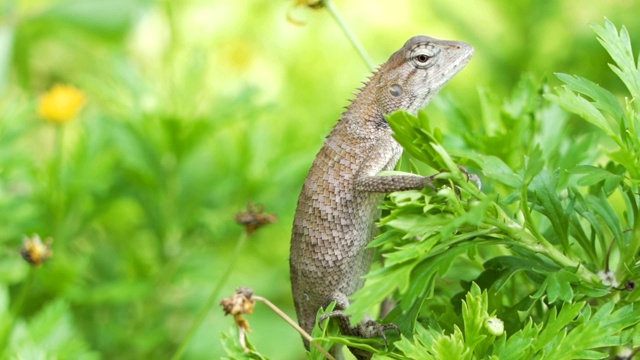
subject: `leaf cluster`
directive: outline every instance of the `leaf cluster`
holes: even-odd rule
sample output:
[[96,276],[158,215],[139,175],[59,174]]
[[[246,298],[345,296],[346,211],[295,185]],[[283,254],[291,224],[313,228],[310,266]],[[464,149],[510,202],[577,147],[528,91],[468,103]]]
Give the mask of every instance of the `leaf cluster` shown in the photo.
[[[432,127],[425,112],[416,117],[403,112],[388,116],[396,138],[412,158],[440,171],[435,188],[391,194],[384,206],[387,215],[379,221],[384,232],[369,245],[384,256],[384,266],[367,275],[367,284],[353,296],[356,300],[349,309],[356,322],[371,310],[369,305],[393,296],[400,304],[386,319],[400,326],[403,336],[385,356],[392,358],[522,359],[539,358],[605,358],[619,346],[638,346],[633,336],[640,322],[636,301],[635,283],[640,273],[637,265],[640,246],[639,167],[640,118],[638,108],[640,71],[632,55],[628,34],[608,22],[593,27],[615,64],[610,67],[628,88],[630,98],[624,107],[612,93],[583,78],[559,74],[558,78],[566,84],[552,92],[546,84],[525,76],[511,97],[501,102],[485,91],[481,91],[482,113],[471,116],[449,102],[441,104],[452,125],[449,134]],[[491,336],[480,324],[494,316],[504,323],[505,333]],[[481,176],[483,188],[481,192],[458,165]],[[560,108],[578,115],[581,119],[572,118]],[[585,128],[583,120],[594,126]]]

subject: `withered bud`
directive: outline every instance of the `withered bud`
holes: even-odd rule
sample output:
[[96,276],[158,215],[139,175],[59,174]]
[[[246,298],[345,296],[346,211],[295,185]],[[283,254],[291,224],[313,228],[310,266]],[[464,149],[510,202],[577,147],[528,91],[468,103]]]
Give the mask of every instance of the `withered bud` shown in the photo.
[[251,235],[259,229],[265,226],[277,221],[277,217],[272,214],[268,214],[264,213],[264,206],[260,205],[255,206],[252,202],[248,202],[247,209],[245,212],[241,212],[236,215],[236,222],[245,227],[247,234]]
[[288,10],[287,13],[287,20],[291,23],[295,25],[301,26],[306,25],[306,21],[299,18],[298,10],[306,8],[317,10],[322,8],[326,5],[323,0],[295,0]]
[[313,9],[319,9],[323,7],[325,5],[323,0],[306,0],[306,5]]
[[308,7],[314,9],[319,9],[325,6],[324,1],[322,0],[295,0],[293,6],[294,7]]
[[42,241],[39,235],[35,234],[32,238],[25,237],[23,240],[23,245],[20,250],[20,253],[25,261],[35,266],[40,266],[49,259],[53,256],[53,252],[52,248],[53,238],[47,238],[44,243]]
[[625,286],[625,290],[630,291],[631,291],[635,290],[636,286],[636,283],[634,281],[630,280],[626,282]]
[[247,320],[241,315],[246,314],[252,314],[255,304],[255,300],[252,298],[253,294],[253,290],[243,287],[239,287],[233,296],[223,299],[220,303],[226,316],[227,315],[233,315],[236,326],[249,332],[251,331]]
[[252,312],[256,301],[252,299],[253,294],[253,290],[245,287],[239,287],[234,295],[230,297],[224,299],[219,303],[223,308],[225,315],[249,314],[253,313]]

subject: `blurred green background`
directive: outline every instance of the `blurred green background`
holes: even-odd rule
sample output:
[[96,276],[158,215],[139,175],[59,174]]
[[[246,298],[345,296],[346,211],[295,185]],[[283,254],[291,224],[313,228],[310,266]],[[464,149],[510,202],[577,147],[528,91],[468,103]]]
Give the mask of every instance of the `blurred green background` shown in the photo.
[[[176,350],[228,263],[243,230],[233,219],[252,200],[280,219],[251,237],[222,293],[226,297],[238,286],[249,286],[293,315],[288,272],[289,234],[297,197],[307,171],[323,139],[369,71],[325,10],[312,10],[299,1],[142,0],[0,1],[0,335],[7,346],[2,358],[168,358]],[[623,87],[602,64],[610,62],[588,25],[606,18],[629,29],[635,49],[640,48],[640,2],[629,0],[580,1],[576,0],[454,1],[347,1],[335,0],[336,6],[377,63],[383,62],[411,36],[421,34],[470,42],[477,49],[473,61],[443,92],[474,114],[478,106],[477,91],[481,87],[501,96],[508,93],[524,72],[558,85],[553,72],[585,75],[611,90]],[[249,336],[261,352],[275,359],[301,359],[304,351],[298,335],[262,305],[248,318],[254,332]],[[86,96],[86,105],[74,121],[65,125],[50,124],[37,115],[39,98],[55,84],[72,84]],[[219,334],[231,330],[234,321],[215,306],[185,351],[185,359],[218,358],[224,354]],[[19,257],[24,236],[53,237],[53,257],[41,267],[33,268]],[[435,105],[428,112],[446,128]]]

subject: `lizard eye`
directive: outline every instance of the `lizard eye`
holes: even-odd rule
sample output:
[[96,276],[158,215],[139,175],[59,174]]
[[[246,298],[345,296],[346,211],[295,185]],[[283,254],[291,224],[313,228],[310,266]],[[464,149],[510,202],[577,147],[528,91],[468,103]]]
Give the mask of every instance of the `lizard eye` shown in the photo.
[[412,49],[410,54],[410,58],[414,66],[421,68],[426,68],[430,66],[433,61],[430,61],[439,53],[439,49],[435,46],[431,44],[427,43],[423,43],[417,45]]
[[425,54],[420,54],[416,56],[416,60],[421,63],[425,63],[431,58]]

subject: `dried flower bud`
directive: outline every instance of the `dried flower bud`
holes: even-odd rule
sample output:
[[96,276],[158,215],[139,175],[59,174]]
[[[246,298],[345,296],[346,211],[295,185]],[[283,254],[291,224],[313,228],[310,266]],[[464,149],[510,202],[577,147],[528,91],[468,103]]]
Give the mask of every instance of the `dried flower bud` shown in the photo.
[[247,211],[236,214],[236,222],[244,226],[248,234],[251,235],[259,229],[265,226],[277,221],[277,217],[272,214],[264,214],[264,208],[261,204],[257,206],[250,202],[249,202],[247,206]]
[[251,332],[249,323],[242,315],[252,313],[255,305],[255,301],[253,298],[253,290],[243,287],[239,287],[236,291],[234,295],[228,298],[223,299],[220,303],[226,315],[232,314],[239,332],[239,341],[245,352],[249,351],[246,344],[246,333]]
[[21,249],[20,248],[20,253],[24,259],[31,264],[36,266],[40,266],[46,261],[51,258],[53,254],[52,247],[53,239],[47,238],[44,243],[42,241],[39,235],[35,234],[32,238],[25,237],[23,241],[24,243]]
[[625,286],[625,290],[630,291],[631,291],[635,290],[636,286],[636,283],[634,281],[630,280],[626,282]]
[[251,314],[253,310],[256,301],[252,299],[253,293],[251,289],[243,287],[239,287],[233,296],[224,299],[219,303],[223,308],[225,315],[230,315]]
[[287,20],[291,23],[295,25],[301,26],[306,24],[306,21],[301,19],[299,13],[298,15],[297,10],[307,8],[315,10],[322,9],[325,5],[323,0],[295,0],[288,10],[287,13]]

